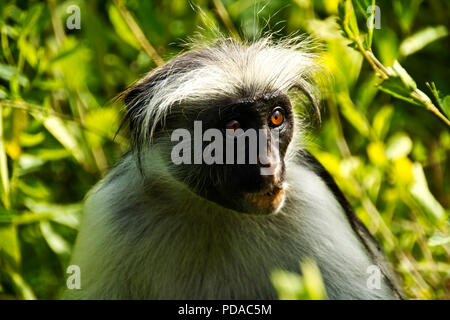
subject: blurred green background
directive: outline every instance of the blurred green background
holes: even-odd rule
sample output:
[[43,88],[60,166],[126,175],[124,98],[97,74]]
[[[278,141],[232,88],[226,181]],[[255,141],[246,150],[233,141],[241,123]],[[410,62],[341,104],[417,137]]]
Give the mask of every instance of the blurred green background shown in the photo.
[[[296,32],[310,34],[322,42],[325,49],[324,64],[334,76],[324,95],[322,125],[312,128],[308,140],[308,147],[332,174],[362,220],[379,241],[399,275],[408,297],[414,299],[450,299],[450,224],[448,219],[450,200],[450,127],[441,119],[421,105],[405,97],[420,89],[444,115],[450,111],[450,43],[448,34],[450,19],[450,2],[445,0],[377,1],[381,16],[381,29],[368,29],[366,8],[372,1],[243,0],[165,1],[16,1],[0,0],[0,254],[0,299],[56,299],[67,277],[65,272],[80,222],[83,196],[127,149],[127,136],[120,134],[114,139],[122,115],[120,103],[110,103],[115,96],[150,70],[182,51],[187,40],[198,32],[208,35],[214,27],[234,37],[253,38],[268,31],[277,31],[275,38]],[[306,279],[279,271],[273,277],[281,298],[320,298]],[[80,15],[80,29],[68,29],[66,21],[76,22],[69,5],[77,5]],[[303,273],[315,281],[314,264],[302,265]],[[380,86],[383,75],[374,73],[373,66],[387,72],[389,78]],[[426,82],[434,82],[436,89],[427,88]],[[390,69],[396,60],[403,66]],[[377,60],[369,60],[372,51]]]

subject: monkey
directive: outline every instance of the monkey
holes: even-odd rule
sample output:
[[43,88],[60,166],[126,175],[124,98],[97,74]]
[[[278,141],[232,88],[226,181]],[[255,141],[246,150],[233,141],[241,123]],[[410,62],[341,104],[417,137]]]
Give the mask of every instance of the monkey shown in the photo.
[[[277,299],[277,293],[270,279],[272,270],[279,269],[300,273],[299,263],[309,258],[317,263],[329,299],[403,299],[403,293],[393,270],[378,243],[355,214],[351,206],[328,172],[305,147],[303,141],[308,126],[295,109],[294,101],[306,108],[310,104],[319,118],[320,75],[324,73],[309,40],[293,38],[274,41],[270,36],[251,41],[241,41],[225,38],[184,52],[149,73],[123,93],[130,134],[130,149],[87,195],[80,229],[70,263],[80,267],[81,289],[65,291],[66,299]],[[182,156],[189,161],[173,163],[174,149],[182,142],[173,135],[179,128],[193,134],[196,122],[202,124],[202,134],[212,129],[226,134],[239,131],[241,135],[254,129],[258,139],[267,140],[267,153],[258,154],[256,161],[250,162],[250,149],[255,143],[246,138],[239,148],[235,145],[221,153],[234,161],[238,153],[245,154],[243,163],[216,161],[209,163],[192,161],[205,150],[195,151],[192,135],[183,142]],[[380,271],[381,279],[379,288],[369,288],[367,268],[375,265]],[[237,134],[215,144],[220,146],[237,139]],[[199,142],[201,148],[209,145],[207,139]],[[299,91],[307,99],[295,99]],[[262,174],[262,169],[269,169],[268,174]]]

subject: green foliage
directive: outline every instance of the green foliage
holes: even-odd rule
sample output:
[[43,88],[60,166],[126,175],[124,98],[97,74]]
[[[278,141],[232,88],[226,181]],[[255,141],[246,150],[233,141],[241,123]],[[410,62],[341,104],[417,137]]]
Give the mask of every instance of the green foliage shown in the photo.
[[273,270],[271,278],[273,283],[279,295],[279,298],[283,300],[323,300],[327,299],[326,291],[319,268],[315,262],[311,260],[301,261],[300,268],[302,276],[282,270]]
[[[416,299],[450,299],[450,223],[448,218],[450,201],[450,132],[445,120],[450,116],[450,51],[448,37],[450,4],[445,1],[377,1],[381,15],[381,30],[376,28],[366,9],[376,1],[301,0],[243,1],[226,0],[170,1],[56,1],[0,1],[0,298],[13,299],[56,298],[65,283],[65,271],[80,222],[83,197],[127,148],[127,139],[120,134],[113,139],[120,122],[121,105],[110,103],[113,97],[150,70],[182,51],[186,40],[200,30],[207,35],[216,28],[235,37],[252,38],[267,31],[278,31],[275,38],[301,31],[310,34],[325,46],[322,62],[333,76],[324,98],[323,124],[308,136],[308,147],[332,174],[362,220],[379,241],[399,275],[408,297]],[[282,299],[322,299],[326,297],[318,270],[312,261],[301,265],[303,277],[275,270],[272,279]],[[70,30],[66,27],[67,9],[72,3],[80,7],[81,29]]]

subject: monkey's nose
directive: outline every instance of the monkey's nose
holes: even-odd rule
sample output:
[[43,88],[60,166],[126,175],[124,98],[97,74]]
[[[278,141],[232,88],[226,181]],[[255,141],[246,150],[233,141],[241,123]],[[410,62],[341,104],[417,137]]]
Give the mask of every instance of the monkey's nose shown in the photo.
[[269,179],[276,181],[280,178],[280,167],[279,162],[275,161],[269,161],[266,163],[261,163],[259,164],[260,170],[260,175],[265,176]]
[[264,156],[258,156],[257,161],[258,165],[263,168],[267,168],[274,167],[274,170],[278,164],[278,162],[274,161],[268,157]]
[[271,165],[273,165],[271,161],[270,161],[267,163],[263,163],[258,161],[258,165],[263,168],[269,168],[273,166]]

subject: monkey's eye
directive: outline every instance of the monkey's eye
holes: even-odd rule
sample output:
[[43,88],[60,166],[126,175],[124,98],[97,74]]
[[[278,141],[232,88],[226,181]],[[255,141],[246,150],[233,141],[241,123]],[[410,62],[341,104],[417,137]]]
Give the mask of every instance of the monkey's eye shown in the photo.
[[240,128],[240,123],[236,120],[232,119],[234,120],[227,121],[225,125],[225,129],[229,129],[236,130]]
[[284,120],[284,116],[281,110],[276,110],[271,114],[270,119],[270,123],[271,125],[276,127],[281,125],[282,124]]

